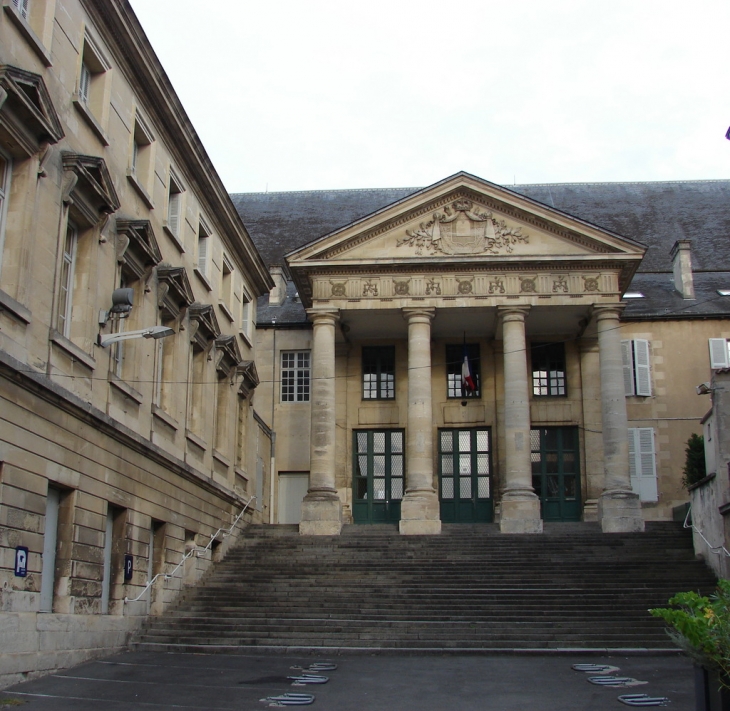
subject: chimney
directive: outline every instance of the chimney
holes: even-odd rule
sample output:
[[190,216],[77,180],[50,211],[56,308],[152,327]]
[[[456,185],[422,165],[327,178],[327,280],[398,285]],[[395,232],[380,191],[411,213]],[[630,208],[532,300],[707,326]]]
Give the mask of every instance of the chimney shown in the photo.
[[681,294],[684,299],[695,299],[695,293],[693,283],[693,276],[691,258],[691,240],[676,240],[672,248],[670,255],[673,261],[673,272],[675,289]]
[[287,281],[284,275],[284,271],[282,267],[277,265],[272,265],[269,270],[275,286],[270,290],[269,299],[269,306],[280,306],[285,302],[287,291]]

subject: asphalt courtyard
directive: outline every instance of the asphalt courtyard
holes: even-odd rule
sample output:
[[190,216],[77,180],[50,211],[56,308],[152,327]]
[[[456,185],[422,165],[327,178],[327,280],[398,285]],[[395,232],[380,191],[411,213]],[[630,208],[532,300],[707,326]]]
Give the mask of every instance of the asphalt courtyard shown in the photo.
[[[19,708],[25,711],[162,711],[182,709],[214,711],[246,711],[270,708],[267,698],[284,694],[314,694],[313,710],[326,711],[546,711],[605,711],[631,708],[617,699],[622,694],[640,694],[668,698],[671,711],[695,711],[693,666],[689,660],[679,655],[598,656],[582,654],[461,656],[457,655],[338,655],[327,657],[308,655],[212,655],[129,652],[83,664],[68,670],[20,684],[0,693],[0,708]],[[607,674],[646,683],[625,687],[609,687],[589,682],[592,673],[573,670],[573,665],[583,663],[619,667]],[[329,677],[328,683],[294,686],[287,677],[302,673],[298,668],[329,661],[338,667],[320,674]]]

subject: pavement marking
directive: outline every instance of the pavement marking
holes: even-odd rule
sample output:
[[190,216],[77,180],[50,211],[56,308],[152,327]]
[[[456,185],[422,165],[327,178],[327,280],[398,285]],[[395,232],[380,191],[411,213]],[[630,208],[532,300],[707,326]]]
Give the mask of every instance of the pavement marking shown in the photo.
[[[94,682],[109,683],[132,684],[138,685],[142,684],[160,686],[170,686],[192,688],[211,688],[211,684],[185,684],[177,682],[163,682],[134,680],[106,679],[91,677],[84,677],[59,674],[60,675],[52,675],[53,678],[90,681]],[[215,689],[230,689],[241,690],[241,684],[247,683],[242,682],[233,686],[216,684]],[[282,681],[281,685],[285,684],[288,677],[281,676]]]
[[[200,705],[191,706],[168,703],[155,703],[139,701],[119,701],[105,698],[69,696],[11,691],[4,691],[4,693],[27,697],[60,699],[65,700],[73,700],[99,702],[103,705],[114,704],[122,704],[128,708],[130,704],[167,709],[175,708],[188,709],[200,709]],[[224,711],[230,711],[237,707],[227,706],[225,707],[207,707],[212,710],[217,709]]]

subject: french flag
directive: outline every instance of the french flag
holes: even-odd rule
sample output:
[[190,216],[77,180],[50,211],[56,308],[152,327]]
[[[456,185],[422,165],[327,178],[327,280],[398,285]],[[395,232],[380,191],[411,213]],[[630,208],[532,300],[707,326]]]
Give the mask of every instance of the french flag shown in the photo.
[[461,382],[462,392],[467,391],[465,392],[472,393],[476,391],[476,387],[467,354],[466,345],[464,345],[463,354],[463,358],[461,378]]

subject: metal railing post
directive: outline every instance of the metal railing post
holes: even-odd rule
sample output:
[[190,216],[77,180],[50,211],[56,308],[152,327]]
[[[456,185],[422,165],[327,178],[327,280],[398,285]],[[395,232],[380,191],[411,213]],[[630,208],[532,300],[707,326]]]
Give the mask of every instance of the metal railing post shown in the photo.
[[208,543],[204,548],[194,547],[185,555],[171,573],[158,573],[150,580],[146,584],[143,590],[137,597],[132,599],[125,597],[123,603],[127,603],[139,601],[161,576],[164,580],[168,580],[174,577],[177,572],[190,557],[195,554],[198,558],[205,554],[211,547],[220,534],[222,540],[231,534],[250,505],[256,498],[256,496],[251,496],[232,524],[228,529],[219,528],[211,537]]

